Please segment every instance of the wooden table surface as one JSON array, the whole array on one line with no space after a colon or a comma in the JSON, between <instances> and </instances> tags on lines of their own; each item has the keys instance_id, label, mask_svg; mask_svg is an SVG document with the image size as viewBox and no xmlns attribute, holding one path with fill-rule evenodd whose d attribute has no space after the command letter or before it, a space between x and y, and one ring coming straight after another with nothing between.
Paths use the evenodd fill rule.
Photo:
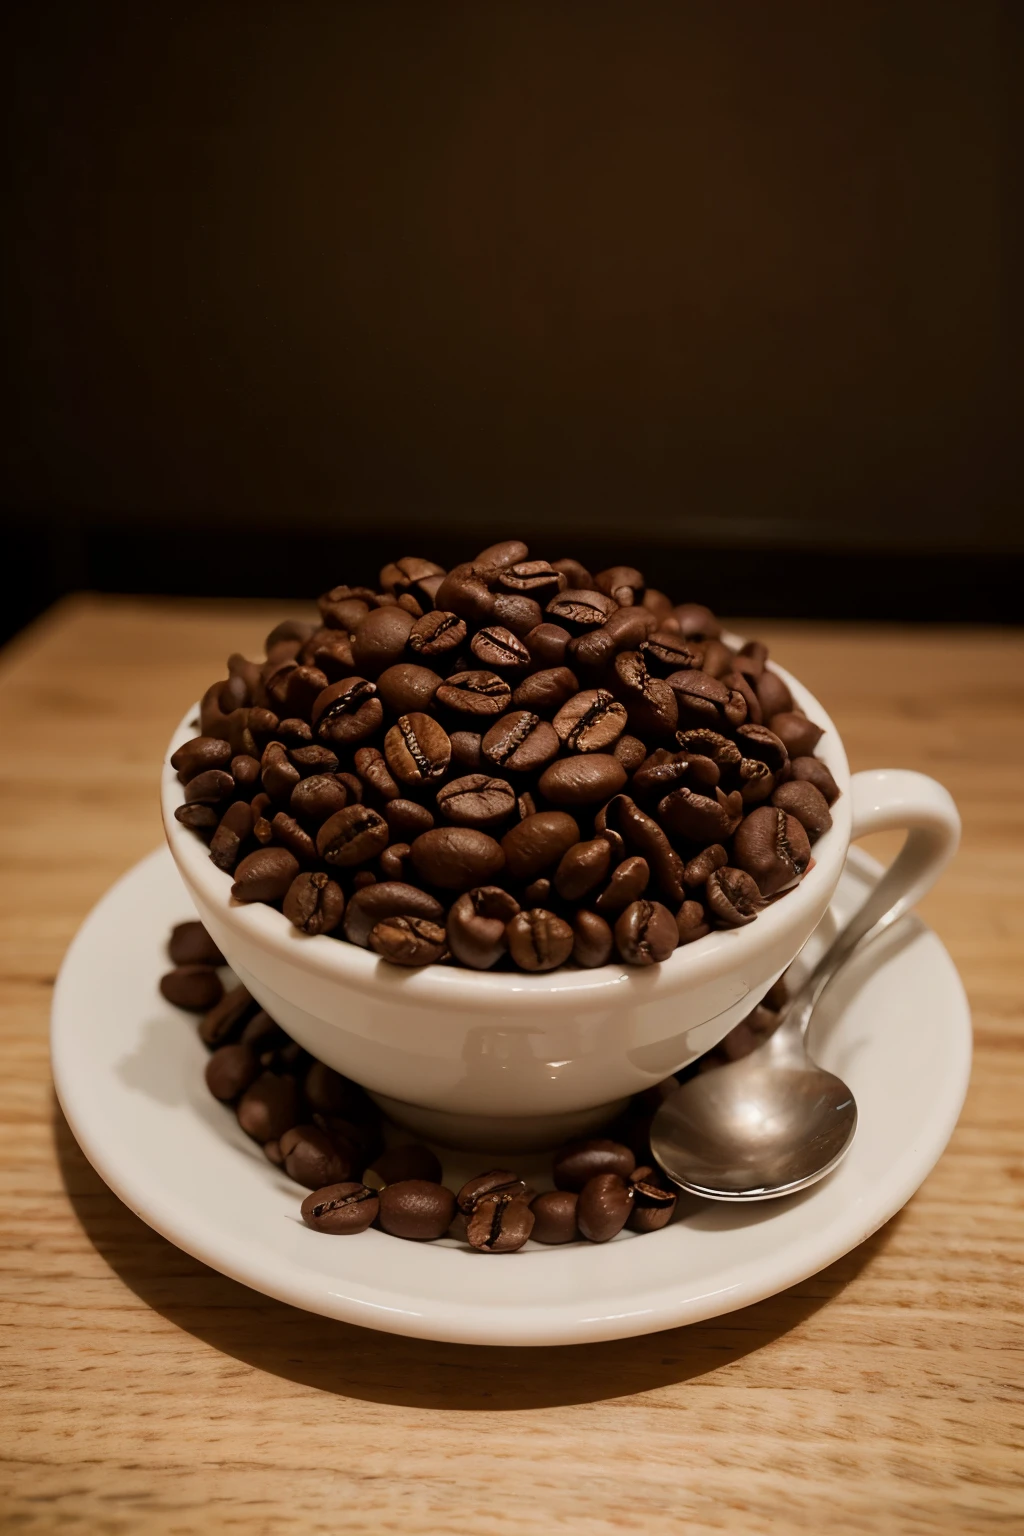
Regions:
<instances>
[{"instance_id":1,"label":"wooden table surface","mask_svg":"<svg viewBox=\"0 0 1024 1536\"><path fill-rule=\"evenodd\" d=\"M957 960L971 999L977 1037L972 1089L949 1151L910 1205L860 1249L783 1295L702 1325L604 1345L522 1350L438 1345L368 1332L293 1310L223 1278L170 1246L118 1203L85 1161L54 1102L46 1051L50 991L65 948L87 911L114 879L159 842L156 772L171 726L235 648L254 653L281 606L77 598L61 605L0 656L2 1113L0 1527L20 1532L472 1533L751 1532L1007 1532L1024 1530L1020 1346L1024 1108L1024 637L1016 631L759 624L775 655L821 696L843 732L854 767L897 764L933 773L949 786L964 813L964 844L956 863L922 908Z\"/></svg>"}]
</instances>

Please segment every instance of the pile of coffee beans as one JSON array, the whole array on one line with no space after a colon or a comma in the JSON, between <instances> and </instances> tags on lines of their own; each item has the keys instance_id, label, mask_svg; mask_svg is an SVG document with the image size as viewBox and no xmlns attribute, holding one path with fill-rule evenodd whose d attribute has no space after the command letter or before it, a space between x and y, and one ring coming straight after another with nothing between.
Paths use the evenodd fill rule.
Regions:
<instances>
[{"instance_id":1,"label":"pile of coffee beans","mask_svg":"<svg viewBox=\"0 0 1024 1536\"><path fill-rule=\"evenodd\" d=\"M444 1185L441 1164L433 1149L415 1142L385 1149L381 1112L361 1087L318 1061L291 1039L240 984L225 992L217 969L226 963L202 924L195 920L174 927L167 949L175 968L162 977L159 988L167 1000L194 1013L201 1011L194 976L202 970L215 978L217 998L199 1020L199 1036L211 1052L204 1072L208 1089L218 1101L233 1108L240 1128L261 1146L268 1160L311 1193L301 1202L301 1218L312 1230L335 1235L354 1235L372 1226L400 1238L424 1242L450 1236L488 1254L517 1251L529 1239L546 1244L607 1241L623 1230L646 1234L668 1225L677 1210L677 1195L653 1159L648 1129L662 1098L688 1076L750 1053L772 1033L787 994L781 979L758 1007L715 1048L676 1076L633 1098L626 1112L598 1137L572 1142L556 1151L550 1173L554 1189L538 1191L511 1169L491 1169L469 1179L456 1193Z\"/></svg>"},{"instance_id":2,"label":"pile of coffee beans","mask_svg":"<svg viewBox=\"0 0 1024 1536\"><path fill-rule=\"evenodd\" d=\"M693 603L675 604L630 566L591 573L573 559L535 560L523 543L507 540L448 572L426 559L405 557L381 570L378 587L337 586L318 599L322 624L285 621L268 635L262 661L235 654L200 703L199 732L170 759L185 789L177 819L205 838L237 901L273 903L303 933L337 935L401 966L441 963L542 972L564 965L653 964L717 927L739 927L799 881L811 862L811 844L829 827L837 786L815 751L822 730L801 712L758 641L731 649L711 611Z\"/></svg>"}]
</instances>

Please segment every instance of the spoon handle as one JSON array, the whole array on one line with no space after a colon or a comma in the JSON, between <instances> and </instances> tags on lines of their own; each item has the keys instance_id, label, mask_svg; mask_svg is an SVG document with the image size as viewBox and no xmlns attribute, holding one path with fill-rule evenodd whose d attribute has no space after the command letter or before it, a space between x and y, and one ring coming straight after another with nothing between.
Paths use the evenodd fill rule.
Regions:
<instances>
[{"instance_id":1,"label":"spoon handle","mask_svg":"<svg viewBox=\"0 0 1024 1536\"><path fill-rule=\"evenodd\" d=\"M854 774L851 783L852 815L851 841L873 832L907 828L907 837L898 856L808 976L787 1010L785 1022L804 1033L817 999L856 947L882 933L906 914L934 883L958 848L961 821L951 796L940 784L925 775L907 770L875 770Z\"/></svg>"}]
</instances>

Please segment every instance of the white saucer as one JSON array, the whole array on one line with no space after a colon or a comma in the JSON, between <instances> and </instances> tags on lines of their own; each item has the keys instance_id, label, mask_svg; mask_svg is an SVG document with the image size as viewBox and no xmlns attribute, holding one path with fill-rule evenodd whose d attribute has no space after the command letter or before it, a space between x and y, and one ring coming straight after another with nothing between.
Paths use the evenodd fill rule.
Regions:
<instances>
[{"instance_id":1,"label":"white saucer","mask_svg":"<svg viewBox=\"0 0 1024 1536\"><path fill-rule=\"evenodd\" d=\"M330 1237L305 1229L297 1214L304 1192L271 1164L204 1087L206 1054L192 1020L162 1000L156 982L168 966L165 947L171 925L194 915L168 853L161 848L123 877L91 912L68 951L55 989L51 1056L58 1095L73 1132L101 1177L130 1208L169 1240L217 1270L277 1299L327 1316L399 1334L464 1343L521 1345L566 1344L640 1334L700 1320L750 1304L796 1283L853 1249L902 1207L937 1162L955 1125L967 1086L972 1048L969 1010L957 972L939 939L916 919L907 920L839 980L820 1006L812 1047L822 1064L841 1075L853 1089L861 1113L855 1144L837 1171L812 1189L784 1200L744 1206L687 1200L674 1224L658 1233L561 1248L530 1244L513 1256L484 1255L453 1243L414 1245L372 1230L355 1237ZM831 911L804 952L810 959L862 897L878 866L854 849ZM446 1163L447 1182L454 1187L489 1162L460 1153ZM544 1163L518 1158L519 1170L527 1176Z\"/></svg>"}]
</instances>

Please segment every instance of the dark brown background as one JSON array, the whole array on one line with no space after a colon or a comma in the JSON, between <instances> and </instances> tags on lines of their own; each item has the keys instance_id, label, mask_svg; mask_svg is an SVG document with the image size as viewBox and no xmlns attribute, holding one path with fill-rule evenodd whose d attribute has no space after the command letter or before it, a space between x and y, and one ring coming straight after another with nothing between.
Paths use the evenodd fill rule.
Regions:
<instances>
[{"instance_id":1,"label":"dark brown background","mask_svg":"<svg viewBox=\"0 0 1024 1536\"><path fill-rule=\"evenodd\" d=\"M634 551L689 595L752 612L1012 617L1024 566L1015 385L1018 306L1014 97L1020 88L1021 6L980 0L633 4L238 3L34 4L11 8L4 24L12 233L5 254L6 381L0 501L8 551L8 621L68 586L292 595L364 574L389 540L426 554L472 553L484 525L527 531L541 553Z\"/></svg>"}]
</instances>

